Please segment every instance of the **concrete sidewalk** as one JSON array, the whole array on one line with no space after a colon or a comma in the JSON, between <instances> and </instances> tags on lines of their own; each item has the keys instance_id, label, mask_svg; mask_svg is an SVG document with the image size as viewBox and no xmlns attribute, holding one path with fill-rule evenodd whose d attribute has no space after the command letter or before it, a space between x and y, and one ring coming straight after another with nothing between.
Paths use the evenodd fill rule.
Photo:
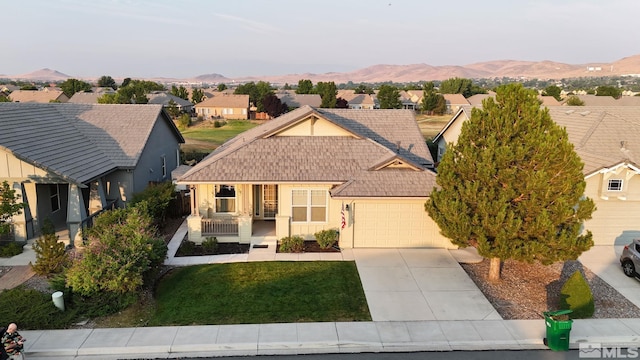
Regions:
<instances>
[{"instance_id":1,"label":"concrete sidewalk","mask_svg":"<svg viewBox=\"0 0 640 360\"><path fill-rule=\"evenodd\" d=\"M420 249L344 249L339 253L307 254L276 254L274 247L252 250L247 254L175 258L175 254L187 230L184 223L170 242L166 265L181 266L194 264L251 261L298 261L355 260L373 320L369 322L345 322L260 324L54 330L25 330L20 332L27 338L25 353L29 359L89 359L162 358L292 354L474 350L501 350L546 349L543 340L546 331L544 320L503 320L457 262L478 261L477 254L464 250ZM576 350L581 342L605 346L637 347L640 342L640 319L589 319L573 321L570 347ZM615 287L620 286L632 295L638 293L640 284L620 280L621 270L616 268L616 251L600 248L584 255L585 265ZM33 250L25 249L22 259L33 257ZM603 258L602 252L612 252Z\"/></svg>"}]
</instances>

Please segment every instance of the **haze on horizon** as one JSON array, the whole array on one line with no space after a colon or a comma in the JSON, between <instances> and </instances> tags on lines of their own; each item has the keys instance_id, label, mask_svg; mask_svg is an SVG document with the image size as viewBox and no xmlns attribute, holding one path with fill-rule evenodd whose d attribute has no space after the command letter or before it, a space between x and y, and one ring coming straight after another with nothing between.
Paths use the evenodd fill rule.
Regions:
<instances>
[{"instance_id":1,"label":"haze on horizon","mask_svg":"<svg viewBox=\"0 0 640 360\"><path fill-rule=\"evenodd\" d=\"M238 77L350 71L378 64L464 65L493 60L551 61L574 64L611 62L640 53L640 46L634 28L640 8L639 0L526 0L522 1L492 0L485 1L461 0L456 2L413 0L334 0L316 1L280 0L263 1L259 0L211 1L201 0L26 0L28 1L3 1L0 22L7 31L0 42L3 55L0 61L0 75L19 75L48 67L74 77L86 78L107 75L115 77L158 77L189 78L204 74L217 73L230 78Z\"/></svg>"}]
</instances>

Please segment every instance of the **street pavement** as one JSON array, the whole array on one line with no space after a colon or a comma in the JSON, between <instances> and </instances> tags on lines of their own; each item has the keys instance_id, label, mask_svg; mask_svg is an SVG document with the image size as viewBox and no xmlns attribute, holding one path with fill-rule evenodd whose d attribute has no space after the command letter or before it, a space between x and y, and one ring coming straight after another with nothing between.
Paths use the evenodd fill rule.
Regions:
<instances>
[{"instance_id":1,"label":"street pavement","mask_svg":"<svg viewBox=\"0 0 640 360\"><path fill-rule=\"evenodd\" d=\"M27 338L25 353L28 359L120 359L161 358L330 353L440 351L463 350L502 350L544 349L545 320L503 320L458 263L479 260L478 255L469 250L415 249L343 249L340 253L304 254L275 254L275 248L251 249L248 254L242 254L175 258L175 253L186 232L186 225L182 224L169 245L169 256L165 264L180 266L204 263L259 261L313 261L336 260L355 261L373 321L353 322L292 323L84 329L50 330L24 330L20 332ZM640 345L640 319L574 319L569 348L578 349L580 345L634 347ZM623 276L617 261L620 249L599 246L584 254L580 259L584 265L617 289L635 304L640 306L640 282ZM36 259L28 245L20 259L0 259L0 266L26 265Z\"/></svg>"}]
</instances>

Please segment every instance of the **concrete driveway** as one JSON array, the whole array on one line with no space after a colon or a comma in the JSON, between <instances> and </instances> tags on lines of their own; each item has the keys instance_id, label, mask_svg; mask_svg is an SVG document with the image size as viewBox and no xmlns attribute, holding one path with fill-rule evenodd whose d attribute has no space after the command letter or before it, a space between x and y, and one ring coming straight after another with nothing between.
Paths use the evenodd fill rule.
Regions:
<instances>
[{"instance_id":1,"label":"concrete driveway","mask_svg":"<svg viewBox=\"0 0 640 360\"><path fill-rule=\"evenodd\" d=\"M373 321L410 321L433 320L501 320L502 318L454 258L448 249L353 249L353 253Z\"/></svg>"}]
</instances>

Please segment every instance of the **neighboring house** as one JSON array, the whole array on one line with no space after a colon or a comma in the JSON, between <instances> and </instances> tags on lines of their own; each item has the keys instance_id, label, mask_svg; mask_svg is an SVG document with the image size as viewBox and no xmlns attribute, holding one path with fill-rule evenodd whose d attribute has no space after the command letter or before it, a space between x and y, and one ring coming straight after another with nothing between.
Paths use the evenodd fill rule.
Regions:
<instances>
[{"instance_id":1,"label":"neighboring house","mask_svg":"<svg viewBox=\"0 0 640 360\"><path fill-rule=\"evenodd\" d=\"M164 92L155 92L147 95L148 99L149 99L148 104L159 104L166 108L170 106L171 100L175 105L179 111L187 113L191 113L193 108L193 104L189 101L168 93Z\"/></svg>"},{"instance_id":2,"label":"neighboring house","mask_svg":"<svg viewBox=\"0 0 640 360\"><path fill-rule=\"evenodd\" d=\"M68 103L89 104L97 104L100 97L106 94L111 94L116 92L110 87L105 88L102 87L98 88L94 88L89 91L84 91L75 93L69 100Z\"/></svg>"},{"instance_id":3,"label":"neighboring house","mask_svg":"<svg viewBox=\"0 0 640 360\"><path fill-rule=\"evenodd\" d=\"M322 100L319 94L296 94L295 91L283 91L275 94L280 100L290 108L295 109L306 105L313 107L318 107L322 104Z\"/></svg>"},{"instance_id":4,"label":"neighboring house","mask_svg":"<svg viewBox=\"0 0 640 360\"><path fill-rule=\"evenodd\" d=\"M419 102L418 104L415 100L414 102L414 97L406 91L403 90L399 91L399 98L402 104L402 108L405 109L416 110L419 106Z\"/></svg>"},{"instance_id":5,"label":"neighboring house","mask_svg":"<svg viewBox=\"0 0 640 360\"><path fill-rule=\"evenodd\" d=\"M558 125L565 127L577 153L584 163L583 171L587 185L585 194L594 200L597 208L592 218L584 223L585 229L592 231L595 245L621 245L629 243L634 237L640 237L640 143L636 140L640 135L640 106L594 106L562 107L554 106L548 108L550 116ZM470 107L463 107L433 140L438 143L438 160L440 160L448 143L456 143L463 122L471 117Z\"/></svg>"},{"instance_id":6,"label":"neighboring house","mask_svg":"<svg viewBox=\"0 0 640 360\"><path fill-rule=\"evenodd\" d=\"M78 240L79 230L92 219L92 215L112 206L125 206L134 194L143 190L152 182L171 181L171 171L179 165L179 146L184 140L166 112L158 105L52 104L0 103L0 182L7 180L29 206L21 214L13 217L15 240L24 240L37 236L44 220L50 219L57 229L68 229L71 243Z\"/></svg>"},{"instance_id":7,"label":"neighboring house","mask_svg":"<svg viewBox=\"0 0 640 360\"><path fill-rule=\"evenodd\" d=\"M206 119L214 119L218 118L231 119L249 119L249 95L242 95L226 94L222 94L216 95L195 105L196 114Z\"/></svg>"},{"instance_id":8,"label":"neighboring house","mask_svg":"<svg viewBox=\"0 0 640 360\"><path fill-rule=\"evenodd\" d=\"M617 101L614 97L610 96L583 95L574 95L584 102L584 106L614 106L619 105ZM568 106L566 103L569 97L564 99L563 105Z\"/></svg>"},{"instance_id":9,"label":"neighboring house","mask_svg":"<svg viewBox=\"0 0 640 360\"><path fill-rule=\"evenodd\" d=\"M374 109L378 108L376 99L375 95L363 94L356 94L354 90L338 90L336 97L342 98L346 100L350 109Z\"/></svg>"},{"instance_id":10,"label":"neighboring house","mask_svg":"<svg viewBox=\"0 0 640 360\"><path fill-rule=\"evenodd\" d=\"M558 101L555 97L551 96L545 96L539 95L538 98L541 101L542 105L547 107L554 106L560 106L563 104L562 103Z\"/></svg>"},{"instance_id":11,"label":"neighboring house","mask_svg":"<svg viewBox=\"0 0 640 360\"><path fill-rule=\"evenodd\" d=\"M66 103L69 99L61 90L57 90L49 88L45 88L41 90L16 90L12 92L9 96L12 102L31 103L44 103L57 102Z\"/></svg>"},{"instance_id":12,"label":"neighboring house","mask_svg":"<svg viewBox=\"0 0 640 360\"><path fill-rule=\"evenodd\" d=\"M304 106L238 135L221 146L178 179L178 183L188 185L192 192L192 211L188 219L189 239L196 242L214 236L221 242L260 243L274 246L277 239L295 235L312 240L316 231L328 229L340 229L339 246L344 248L361 247L452 247L450 241L441 235L438 227L425 211L424 204L436 183L432 158L415 120L414 112L407 110L371 110L321 109ZM341 226L343 213L345 226Z\"/></svg>"},{"instance_id":13,"label":"neighboring house","mask_svg":"<svg viewBox=\"0 0 640 360\"><path fill-rule=\"evenodd\" d=\"M470 104L465 97L461 94L441 94L444 98L446 103L447 113L448 114L456 113L462 106L467 106Z\"/></svg>"}]
</instances>

